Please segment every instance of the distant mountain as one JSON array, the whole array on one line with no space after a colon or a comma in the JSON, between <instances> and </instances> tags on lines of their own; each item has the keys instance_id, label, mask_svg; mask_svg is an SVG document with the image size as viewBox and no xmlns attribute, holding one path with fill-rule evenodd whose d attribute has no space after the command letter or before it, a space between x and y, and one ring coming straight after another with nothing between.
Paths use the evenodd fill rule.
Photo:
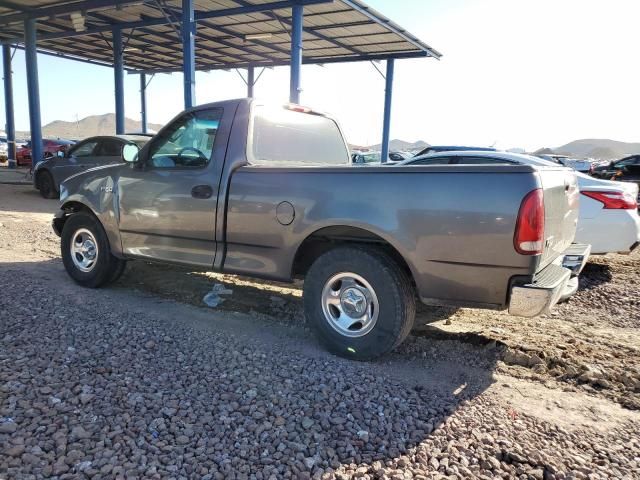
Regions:
<instances>
[{"instance_id":1,"label":"distant mountain","mask_svg":"<svg viewBox=\"0 0 640 480\"><path fill-rule=\"evenodd\" d=\"M423 149L431 145L421 140L413 142L409 142L404 140L396 139L390 140L390 151L406 151ZM382 143L368 146L361 146L350 144L351 150L368 150L379 151L381 148L381 144Z\"/></svg>"},{"instance_id":2,"label":"distant mountain","mask_svg":"<svg viewBox=\"0 0 640 480\"><path fill-rule=\"evenodd\" d=\"M636 153L640 153L640 143L630 143L606 139L580 139L559 147L551 149L543 149L552 152L578 157L582 157L606 160L618 159L627 155Z\"/></svg>"},{"instance_id":3,"label":"distant mountain","mask_svg":"<svg viewBox=\"0 0 640 480\"><path fill-rule=\"evenodd\" d=\"M57 120L43 126L43 137L48 138L81 139L92 136L99 135L111 135L115 134L115 114L111 113L89 116L77 121L67 121ZM129 118L125 118L125 133L134 133L141 132L141 122ZM148 131L151 133L156 132L163 126L159 124L148 124ZM17 132L17 137L28 138L29 132Z\"/></svg>"}]
</instances>

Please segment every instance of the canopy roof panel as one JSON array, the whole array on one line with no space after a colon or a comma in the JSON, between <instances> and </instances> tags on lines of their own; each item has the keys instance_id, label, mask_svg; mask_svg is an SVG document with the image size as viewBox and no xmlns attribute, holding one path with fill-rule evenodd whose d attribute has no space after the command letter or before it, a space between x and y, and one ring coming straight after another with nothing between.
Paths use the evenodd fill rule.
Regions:
<instances>
[{"instance_id":1,"label":"canopy roof panel","mask_svg":"<svg viewBox=\"0 0 640 480\"><path fill-rule=\"evenodd\" d=\"M182 13L180 0L147 0L137 1L115 0L62 1L58 0L0 0L0 43L23 44L24 20L30 18L37 19L38 48L40 52L105 65L113 65L112 34L114 28L121 28L124 40L124 62L127 70L153 72L182 70L182 43L180 34ZM238 68L250 66L268 66L289 65L293 1L261 0L194 0L196 22L196 69L203 70ZM303 62L316 64L392 58L441 57L438 52L359 0L297 0L304 5L303 43Z\"/></svg>"}]
</instances>

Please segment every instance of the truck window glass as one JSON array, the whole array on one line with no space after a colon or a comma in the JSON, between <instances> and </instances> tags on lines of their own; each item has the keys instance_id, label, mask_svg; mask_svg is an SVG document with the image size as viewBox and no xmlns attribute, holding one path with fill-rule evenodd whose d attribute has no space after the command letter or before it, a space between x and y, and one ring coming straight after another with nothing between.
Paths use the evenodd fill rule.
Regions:
<instances>
[{"instance_id":1,"label":"truck window glass","mask_svg":"<svg viewBox=\"0 0 640 480\"><path fill-rule=\"evenodd\" d=\"M207 165L210 161L219 124L222 117L223 109L216 109L192 112L188 113L177 120L159 135L151 147L149 152L150 166L157 168L201 168Z\"/></svg>"},{"instance_id":2,"label":"truck window glass","mask_svg":"<svg viewBox=\"0 0 640 480\"><path fill-rule=\"evenodd\" d=\"M280 107L272 107L257 106L254 116L251 155L250 163L261 165L344 165L349 163L349 154L338 125L331 119L320 115L293 111Z\"/></svg>"}]
</instances>

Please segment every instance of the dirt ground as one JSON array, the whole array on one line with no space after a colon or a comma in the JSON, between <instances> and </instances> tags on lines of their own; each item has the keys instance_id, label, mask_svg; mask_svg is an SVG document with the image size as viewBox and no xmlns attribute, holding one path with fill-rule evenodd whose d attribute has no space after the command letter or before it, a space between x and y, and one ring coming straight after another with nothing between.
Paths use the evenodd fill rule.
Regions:
<instances>
[{"instance_id":1,"label":"dirt ground","mask_svg":"<svg viewBox=\"0 0 640 480\"><path fill-rule=\"evenodd\" d=\"M581 277L579 293L548 315L533 319L514 318L503 312L466 309L420 307L414 332L398 350L376 362L355 365L322 352L306 327L302 313L300 284L281 284L143 262L130 262L122 279L112 287L90 293L93 302L115 301L131 309L144 304L146 312L161 318L173 309L182 320L175 325L204 323L203 332L241 337L256 334L264 342L297 351L301 362L368 370L376 380L387 378L418 391L422 389L437 392L438 398L462 398L485 403L469 404L459 420L454 414L441 420L443 427L455 428L458 421L470 432L474 424L484 432L506 423L530 422L543 433L515 452L496 455L500 465L491 465L492 459L464 462L453 471L433 449L443 450L436 437L423 439L403 469L402 451L393 457L393 469L383 460L381 467L362 471L363 459L356 456L321 469L302 459L310 474L370 478L393 478L397 469L406 478L429 478L435 472L455 478L467 478L465 470L478 477L565 478L639 478L640 474L640 442L626 439L626 434L640 431L640 252L629 256L613 255L592 258ZM57 207L57 201L42 200L30 187L0 185L0 262L5 276L43 282L39 288L76 292L77 288L65 276L59 258L59 240L50 229L51 214ZM231 291L216 308L209 308L202 300L219 283ZM517 455L534 458L536 450L555 452L540 470L541 462L525 461ZM630 457L614 463L607 449L617 452L625 449ZM578 443L585 435L599 445L581 448ZM7 470L23 471L16 461L4 461ZM573 439L556 440L550 429ZM608 457L598 464L598 452L607 450ZM5 318L0 335L6 335L9 321ZM508 442L518 442L518 434L509 433ZM424 448L425 459L418 461L420 448ZM58 296L55 302L65 302L66 297ZM259 478L252 469L248 478ZM462 413L463 404L455 403ZM6 388L7 378L0 377Z\"/></svg>"}]
</instances>

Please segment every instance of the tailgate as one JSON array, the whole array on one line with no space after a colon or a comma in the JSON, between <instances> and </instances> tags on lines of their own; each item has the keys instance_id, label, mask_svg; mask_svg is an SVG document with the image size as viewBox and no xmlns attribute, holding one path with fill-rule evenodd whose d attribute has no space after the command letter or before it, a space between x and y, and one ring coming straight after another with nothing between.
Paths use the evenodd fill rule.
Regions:
<instances>
[{"instance_id":1,"label":"tailgate","mask_svg":"<svg viewBox=\"0 0 640 480\"><path fill-rule=\"evenodd\" d=\"M579 212L579 191L575 172L567 168L558 169L551 167L541 167L539 173L544 195L545 219L545 245L538 270L543 268L554 260L566 250L574 240Z\"/></svg>"}]
</instances>

